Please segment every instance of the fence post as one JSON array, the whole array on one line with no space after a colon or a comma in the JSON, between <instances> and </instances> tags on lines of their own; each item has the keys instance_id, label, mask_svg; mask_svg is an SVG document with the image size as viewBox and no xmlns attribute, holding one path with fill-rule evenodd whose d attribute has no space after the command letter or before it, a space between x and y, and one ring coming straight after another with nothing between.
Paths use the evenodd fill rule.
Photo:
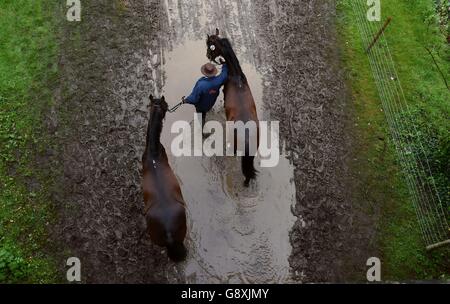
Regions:
<instances>
[{"instance_id":1,"label":"fence post","mask_svg":"<svg viewBox=\"0 0 450 304\"><path fill-rule=\"evenodd\" d=\"M383 26L378 32L377 34L372 41L368 47L366 51L368 53L378 40L387 27L390 23L392 19L392 17L388 17L388 18L385 22Z\"/></svg>"}]
</instances>

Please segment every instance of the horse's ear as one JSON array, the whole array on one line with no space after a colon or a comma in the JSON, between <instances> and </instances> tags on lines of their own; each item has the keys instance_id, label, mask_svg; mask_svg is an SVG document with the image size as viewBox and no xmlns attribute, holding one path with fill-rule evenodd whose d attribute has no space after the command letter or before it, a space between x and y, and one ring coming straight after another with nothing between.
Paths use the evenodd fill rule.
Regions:
<instances>
[{"instance_id":1,"label":"horse's ear","mask_svg":"<svg viewBox=\"0 0 450 304\"><path fill-rule=\"evenodd\" d=\"M161 101L165 102L165 96L162 96L161 99Z\"/></svg>"},{"instance_id":2,"label":"horse's ear","mask_svg":"<svg viewBox=\"0 0 450 304\"><path fill-rule=\"evenodd\" d=\"M208 33L207 35L207 40L211 39L210 38L210 35Z\"/></svg>"},{"instance_id":3,"label":"horse's ear","mask_svg":"<svg viewBox=\"0 0 450 304\"><path fill-rule=\"evenodd\" d=\"M153 97L152 93L149 97L150 101L153 102L154 97Z\"/></svg>"},{"instance_id":4,"label":"horse's ear","mask_svg":"<svg viewBox=\"0 0 450 304\"><path fill-rule=\"evenodd\" d=\"M219 30L220 29L216 28L216 36L219 36Z\"/></svg>"}]
</instances>

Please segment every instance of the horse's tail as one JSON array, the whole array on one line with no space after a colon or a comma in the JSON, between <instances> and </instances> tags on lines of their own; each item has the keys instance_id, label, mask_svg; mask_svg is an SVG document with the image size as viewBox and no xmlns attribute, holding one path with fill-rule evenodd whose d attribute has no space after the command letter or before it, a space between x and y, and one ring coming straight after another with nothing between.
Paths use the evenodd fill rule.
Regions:
<instances>
[{"instance_id":1,"label":"horse's tail","mask_svg":"<svg viewBox=\"0 0 450 304\"><path fill-rule=\"evenodd\" d=\"M245 144L245 152L241 162L242 166L242 171L245 177L244 186L248 187L251 180L256 179L257 171L254 166L254 157L255 159L254 151L251 151L251 143L252 139L257 138L254 134L251 134L251 130L249 130L248 134L246 131L244 140Z\"/></svg>"},{"instance_id":2,"label":"horse's tail","mask_svg":"<svg viewBox=\"0 0 450 304\"><path fill-rule=\"evenodd\" d=\"M250 180L255 179L256 179L257 171L254 166L254 160L255 156L243 156L242 159L242 171L245 177L245 181L244 184L247 188L249 186Z\"/></svg>"},{"instance_id":3,"label":"horse's tail","mask_svg":"<svg viewBox=\"0 0 450 304\"><path fill-rule=\"evenodd\" d=\"M167 233L167 245L168 255L171 260L175 262L179 262L184 261L187 255L187 250L183 242L180 242L174 241L171 233Z\"/></svg>"}]
</instances>

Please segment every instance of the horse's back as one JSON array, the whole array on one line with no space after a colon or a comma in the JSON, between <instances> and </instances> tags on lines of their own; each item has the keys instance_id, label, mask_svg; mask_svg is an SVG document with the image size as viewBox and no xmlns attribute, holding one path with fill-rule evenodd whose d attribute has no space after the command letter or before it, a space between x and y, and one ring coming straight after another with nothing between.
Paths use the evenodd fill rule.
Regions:
<instances>
[{"instance_id":1,"label":"horse's back","mask_svg":"<svg viewBox=\"0 0 450 304\"><path fill-rule=\"evenodd\" d=\"M235 83L228 83L225 88L225 106L228 120L240 120L244 122L251 121L258 122L258 117L255 102L250 88L248 84L243 84L240 86Z\"/></svg>"},{"instance_id":2,"label":"horse's back","mask_svg":"<svg viewBox=\"0 0 450 304\"><path fill-rule=\"evenodd\" d=\"M181 192L181 188L177 179L166 158L161 158L161 157L153 162L152 160L144 162L143 186L144 198L151 197L164 201L176 201L180 204L185 205L185 203Z\"/></svg>"},{"instance_id":3,"label":"horse's back","mask_svg":"<svg viewBox=\"0 0 450 304\"><path fill-rule=\"evenodd\" d=\"M154 166L149 167L144 163L145 168L143 178L143 185L142 183L145 205L146 219L150 233L153 242L158 245L163 246L167 246L167 238L169 233L175 242L183 242L187 231L186 224L186 212L185 203L182 196L179 184L167 161L158 161L154 162Z\"/></svg>"}]
</instances>

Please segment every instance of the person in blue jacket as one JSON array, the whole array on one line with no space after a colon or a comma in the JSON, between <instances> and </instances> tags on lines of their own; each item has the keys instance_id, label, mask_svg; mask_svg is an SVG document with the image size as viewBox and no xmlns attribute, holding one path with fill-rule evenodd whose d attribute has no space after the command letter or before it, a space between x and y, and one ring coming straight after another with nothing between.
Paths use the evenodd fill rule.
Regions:
<instances>
[{"instance_id":1,"label":"person in blue jacket","mask_svg":"<svg viewBox=\"0 0 450 304\"><path fill-rule=\"evenodd\" d=\"M225 63L222 66L222 71L220 75L216 76L218 72L217 68L211 63L207 63L201 67L201 71L204 76L198 80L191 94L187 97L183 97L183 103L191 104L195 106L197 112L202 114L203 127L206 119L206 113L210 111L216 102L220 92L220 88L224 85L227 80L228 76L228 69Z\"/></svg>"}]
</instances>

